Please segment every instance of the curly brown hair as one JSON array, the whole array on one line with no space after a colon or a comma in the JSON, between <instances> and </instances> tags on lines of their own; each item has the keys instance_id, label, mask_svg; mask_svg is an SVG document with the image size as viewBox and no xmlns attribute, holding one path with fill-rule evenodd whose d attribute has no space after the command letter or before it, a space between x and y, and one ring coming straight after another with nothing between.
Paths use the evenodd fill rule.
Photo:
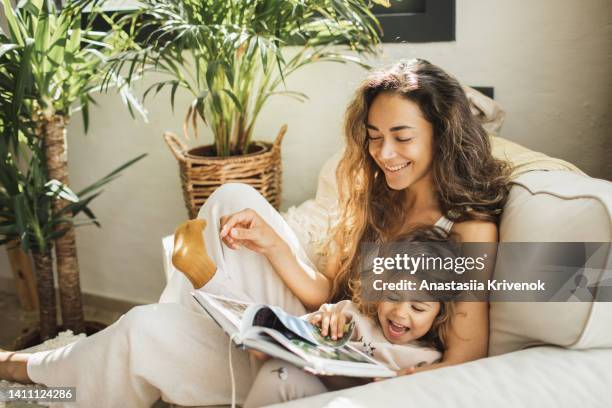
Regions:
<instances>
[{"instance_id":1,"label":"curly brown hair","mask_svg":"<svg viewBox=\"0 0 612 408\"><path fill-rule=\"evenodd\" d=\"M338 183L341 214L330 239L327 253L340 252L338 269L333 277L330 300L335 301L352 297L348 282L356 273L355 266L359 264L359 248L362 242L392 239L396 233L397 221L403 218L404 208L403 192L391 189L387 184L381 170L369 153L366 126L369 108L378 94L385 92L398 94L418 105L426 120L432 124L434 145L432 171L435 194L442 213L452 221L481 220L497 222L509 192L510 165L492 156L489 138L479 121L471 114L469 102L459 82L440 68L422 59L399 62L388 69L374 70L358 88L346 111L344 125L346 147L336 173Z\"/></svg>"},{"instance_id":2,"label":"curly brown hair","mask_svg":"<svg viewBox=\"0 0 612 408\"><path fill-rule=\"evenodd\" d=\"M416 256L437 257L442 258L459 256L456 247L451 244L457 242L457 235L448 233L439 227L420 226L407 234L396 238L397 242L409 243L409 245L401 245L403 251L408 257ZM444 295L450 294L430 293L428 297L432 299L440 298L440 311L434 320L431 328L418 342L425 346L436 348L440 351L446 350L448 337L451 330L455 311L454 302L450 300L444 301ZM372 319L379 325L377 310L380 302L385 301L380 298L383 294L379 292L374 294L371 290L366 292L364 288L372 285L367 285L358 277L349 281L349 287L352 292L352 301L356 306L360 313ZM426 276L429 282L449 282L453 275L443 271L430 271L417 271L411 276L418 280ZM385 275L386 280L390 280L404 275L404 273L395 271ZM450 245L438 245L447 243Z\"/></svg>"}]
</instances>

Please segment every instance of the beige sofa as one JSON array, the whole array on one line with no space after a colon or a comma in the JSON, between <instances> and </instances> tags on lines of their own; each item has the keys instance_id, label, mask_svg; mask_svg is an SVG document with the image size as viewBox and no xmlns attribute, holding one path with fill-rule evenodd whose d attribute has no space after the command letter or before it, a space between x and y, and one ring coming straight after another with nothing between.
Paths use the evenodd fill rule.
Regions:
<instances>
[{"instance_id":1,"label":"beige sofa","mask_svg":"<svg viewBox=\"0 0 612 408\"><path fill-rule=\"evenodd\" d=\"M612 302L568 302L564 303L490 303L490 357L461 365L439 369L303 399L279 405L286 408L311 407L471 407L475 406L516 407L612 407ZM494 155L511 161L515 167L513 186L500 223L500 240L508 242L573 242L612 242L612 183L588 177L573 165L530 150L500 138L493 138ZM335 154L321 170L316 197L288 210L284 216L296 231L315 263L321 260L317 248L326 231L330 215L337 206L334 172L339 156ZM609 254L596 260L600 264L588 266L600 271L597 282L611 278L612 258ZM164 239L166 255L171 249L171 236ZM170 266L166 273L173 273Z\"/></svg>"}]
</instances>

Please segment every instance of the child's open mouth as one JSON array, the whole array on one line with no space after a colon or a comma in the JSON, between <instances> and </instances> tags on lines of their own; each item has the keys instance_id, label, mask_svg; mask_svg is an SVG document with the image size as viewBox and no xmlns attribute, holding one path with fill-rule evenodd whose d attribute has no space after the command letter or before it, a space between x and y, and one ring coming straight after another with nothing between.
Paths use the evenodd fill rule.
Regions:
<instances>
[{"instance_id":1,"label":"child's open mouth","mask_svg":"<svg viewBox=\"0 0 612 408\"><path fill-rule=\"evenodd\" d=\"M406 332L410 330L410 328L409 327L398 324L390 320L388 320L388 327L390 335L394 337L399 337L406 333Z\"/></svg>"}]
</instances>

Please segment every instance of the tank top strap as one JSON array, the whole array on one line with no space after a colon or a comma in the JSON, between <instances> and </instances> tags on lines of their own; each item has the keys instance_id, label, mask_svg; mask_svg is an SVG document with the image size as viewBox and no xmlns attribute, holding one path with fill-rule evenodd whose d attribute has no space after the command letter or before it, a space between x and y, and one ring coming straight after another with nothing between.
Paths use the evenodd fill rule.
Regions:
<instances>
[{"instance_id":1,"label":"tank top strap","mask_svg":"<svg viewBox=\"0 0 612 408\"><path fill-rule=\"evenodd\" d=\"M444 216L443 216L433 225L442 229L448 233L450 233L451 230L454 224L455 223Z\"/></svg>"}]
</instances>

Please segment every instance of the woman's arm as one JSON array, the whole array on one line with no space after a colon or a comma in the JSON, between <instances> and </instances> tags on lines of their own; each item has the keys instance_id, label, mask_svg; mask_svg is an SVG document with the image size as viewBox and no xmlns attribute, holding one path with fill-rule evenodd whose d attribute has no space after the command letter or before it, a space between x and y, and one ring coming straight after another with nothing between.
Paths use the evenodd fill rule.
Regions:
<instances>
[{"instance_id":1,"label":"woman's arm","mask_svg":"<svg viewBox=\"0 0 612 408\"><path fill-rule=\"evenodd\" d=\"M300 261L296 255L291 250L289 246L284 240L280 239L277 247L273 248L265 255L275 270L284 282L308 310L315 310L328 299L329 294L331 290L331 283L326 275L312 268Z\"/></svg>"},{"instance_id":2,"label":"woman's arm","mask_svg":"<svg viewBox=\"0 0 612 408\"><path fill-rule=\"evenodd\" d=\"M406 373L423 371L435 368L457 364L486 357L488 353L489 321L489 311L488 302L457 302L452 328L448 336L447 346L441 362L427 366L418 367L413 370L408 369ZM497 227L494 223L482 221L467 221L455 224L452 231L458 234L462 242L498 242ZM494 257L489 257L487 267L490 272L494 266Z\"/></svg>"},{"instance_id":3,"label":"woman's arm","mask_svg":"<svg viewBox=\"0 0 612 408\"><path fill-rule=\"evenodd\" d=\"M488 302L459 302L456 306L452 332L448 335L447 348L443 354L442 360L438 363L416 367L412 367L401 370L398 375L404 375L462 363L486 357L488 349Z\"/></svg>"},{"instance_id":4,"label":"woman's arm","mask_svg":"<svg viewBox=\"0 0 612 408\"><path fill-rule=\"evenodd\" d=\"M227 246L232 249L238 249L241 245L265 256L284 283L296 296L305 307L310 310L315 310L328 299L332 284L325 274L317 271L300 261L286 242L252 209L246 209L221 218L221 226L220 237Z\"/></svg>"}]
</instances>

